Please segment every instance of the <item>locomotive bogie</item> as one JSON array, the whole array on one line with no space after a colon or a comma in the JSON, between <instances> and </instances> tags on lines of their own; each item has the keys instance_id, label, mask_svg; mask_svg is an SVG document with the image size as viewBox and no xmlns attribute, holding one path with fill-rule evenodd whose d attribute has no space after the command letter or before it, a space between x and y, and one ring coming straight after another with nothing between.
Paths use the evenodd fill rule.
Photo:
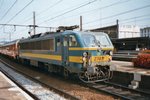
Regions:
<instances>
[{"instance_id":1,"label":"locomotive bogie","mask_svg":"<svg viewBox=\"0 0 150 100\"><path fill-rule=\"evenodd\" d=\"M30 65L34 66L38 66L38 61L32 60L30 60Z\"/></svg>"}]
</instances>

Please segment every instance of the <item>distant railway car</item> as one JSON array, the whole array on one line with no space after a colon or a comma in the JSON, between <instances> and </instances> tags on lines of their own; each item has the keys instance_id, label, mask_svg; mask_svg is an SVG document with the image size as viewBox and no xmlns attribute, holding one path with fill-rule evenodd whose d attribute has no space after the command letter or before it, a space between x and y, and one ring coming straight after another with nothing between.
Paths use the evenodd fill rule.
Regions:
<instances>
[{"instance_id":1,"label":"distant railway car","mask_svg":"<svg viewBox=\"0 0 150 100\"><path fill-rule=\"evenodd\" d=\"M18 44L19 40L17 40L7 43L3 44L0 48L0 53L6 55L15 59L17 59L18 55Z\"/></svg>"},{"instance_id":2,"label":"distant railway car","mask_svg":"<svg viewBox=\"0 0 150 100\"><path fill-rule=\"evenodd\" d=\"M110 70L109 66L110 64L113 47L113 46L107 34L103 33L87 32L63 31L65 32L60 32L45 34L38 34L26 39L20 40L19 45L20 46L19 53L19 57L22 61L22 62L39 67L43 67L47 69L48 71L53 72L62 72L64 76L68 76L70 74L74 74L78 75L81 80L85 82L95 82L109 79L110 75Z\"/></svg>"}]
</instances>

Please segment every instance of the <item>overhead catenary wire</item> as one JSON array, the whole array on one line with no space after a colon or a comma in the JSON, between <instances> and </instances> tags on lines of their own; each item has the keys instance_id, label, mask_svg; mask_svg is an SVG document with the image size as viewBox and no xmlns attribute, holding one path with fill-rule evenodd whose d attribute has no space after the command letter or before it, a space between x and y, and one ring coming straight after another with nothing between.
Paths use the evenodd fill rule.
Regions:
<instances>
[{"instance_id":1,"label":"overhead catenary wire","mask_svg":"<svg viewBox=\"0 0 150 100\"><path fill-rule=\"evenodd\" d=\"M134 21L140 21L144 19L139 19L137 20L137 18L148 17L150 16L150 13L149 14L144 14L144 15L136 16L136 17L130 17L131 18L119 19L119 21L121 23L123 22L123 23L134 22ZM134 20L134 21L129 21L129 20ZM144 18L145 19L145 18Z\"/></svg>"},{"instance_id":2,"label":"overhead catenary wire","mask_svg":"<svg viewBox=\"0 0 150 100\"><path fill-rule=\"evenodd\" d=\"M26 8L35 0L31 0L31 1L18 12L9 20L6 22L6 24L10 22L18 15Z\"/></svg>"},{"instance_id":3,"label":"overhead catenary wire","mask_svg":"<svg viewBox=\"0 0 150 100\"><path fill-rule=\"evenodd\" d=\"M101 9L109 8L109 7L117 5L123 3L130 1L132 0L123 0L125 1L120 0L120 1L115 2L105 6L94 9L85 11L83 12L79 12L78 14L74 14L70 16L63 18L63 20L66 19L74 17L74 16L78 17L80 17L76 15L79 15L92 12L93 11L97 11ZM53 21L57 21L55 20L57 19L53 20Z\"/></svg>"},{"instance_id":4,"label":"overhead catenary wire","mask_svg":"<svg viewBox=\"0 0 150 100\"><path fill-rule=\"evenodd\" d=\"M146 5L146 6L139 7L131 10L126 11L113 15L109 16L99 19L94 20L89 22L84 23L83 25L84 25L96 22L100 20L108 19L114 17L118 16L129 13L139 10L150 7L150 5Z\"/></svg>"},{"instance_id":5,"label":"overhead catenary wire","mask_svg":"<svg viewBox=\"0 0 150 100\"><path fill-rule=\"evenodd\" d=\"M135 20L133 21L128 21L120 24L122 24L129 23L137 21L135 22L139 21L148 20L150 20L150 18L144 18L142 19Z\"/></svg>"},{"instance_id":6,"label":"overhead catenary wire","mask_svg":"<svg viewBox=\"0 0 150 100\"><path fill-rule=\"evenodd\" d=\"M37 14L36 13L36 17L42 14L43 13L44 13L50 9L56 6L64 0L60 0L58 1L52 5L51 5L47 8L43 10ZM23 22L26 22L33 19L32 18L31 16L30 18L29 18Z\"/></svg>"},{"instance_id":7,"label":"overhead catenary wire","mask_svg":"<svg viewBox=\"0 0 150 100\"><path fill-rule=\"evenodd\" d=\"M121 2L125 1L123 0L124 1L119 1ZM130 0L125 0L128 1ZM103 8L102 6L101 8ZM77 7L77 6L76 5L76 7ZM88 11L87 10L87 12L88 12Z\"/></svg>"},{"instance_id":8,"label":"overhead catenary wire","mask_svg":"<svg viewBox=\"0 0 150 100\"><path fill-rule=\"evenodd\" d=\"M0 19L1 21L8 13L8 12L12 11L11 10L17 2L19 0L15 0L15 1L12 5L6 12Z\"/></svg>"},{"instance_id":9,"label":"overhead catenary wire","mask_svg":"<svg viewBox=\"0 0 150 100\"><path fill-rule=\"evenodd\" d=\"M149 14L146 14L134 17L123 19L120 21L125 21L135 19L143 17L150 16L150 12Z\"/></svg>"},{"instance_id":10,"label":"overhead catenary wire","mask_svg":"<svg viewBox=\"0 0 150 100\"><path fill-rule=\"evenodd\" d=\"M81 8L88 5L97 1L98 0L95 0L91 1L85 4L81 5L80 6L67 11L56 16L46 20L43 22L39 24L41 24L45 22L47 22L56 18L64 15L71 12Z\"/></svg>"},{"instance_id":11,"label":"overhead catenary wire","mask_svg":"<svg viewBox=\"0 0 150 100\"><path fill-rule=\"evenodd\" d=\"M143 18L144 19L132 20L132 21L128 21L127 19L126 21L125 20L119 20L120 23L118 24L122 25L127 23L132 23L132 22L139 22L144 20L150 20L150 18ZM108 22L108 23L103 23L103 27L109 26L107 25L106 24L111 24L111 26L116 24L115 22ZM98 26L98 24L95 25L91 25L90 27ZM129 20L134 18L129 18ZM124 21L125 21L125 22ZM113 23L114 23L114 24ZM105 24L105 25L104 25ZM89 27L89 26L88 26ZM98 27L99 28L99 27Z\"/></svg>"},{"instance_id":12,"label":"overhead catenary wire","mask_svg":"<svg viewBox=\"0 0 150 100\"><path fill-rule=\"evenodd\" d=\"M132 0L127 0L123 1L121 0L119 1L118 1L114 3L112 3L108 5L94 9L86 11L79 13L80 14L88 13L94 11L95 11L98 10L96 11L100 10L111 7L112 6L113 6L123 3L130 1Z\"/></svg>"},{"instance_id":13,"label":"overhead catenary wire","mask_svg":"<svg viewBox=\"0 0 150 100\"><path fill-rule=\"evenodd\" d=\"M119 22L121 23L124 22L122 23L132 22L134 21L129 21L127 20L131 20L144 17L149 16L150 16L150 12L149 14L146 14L134 17L127 18L123 19L119 19ZM110 21L112 22L102 23L105 24L112 24L112 23L116 24L116 21ZM92 25L89 27L93 27L99 25L97 24L96 25ZM136 21L138 21L137 19ZM127 21L128 22L126 22L126 21Z\"/></svg>"},{"instance_id":14,"label":"overhead catenary wire","mask_svg":"<svg viewBox=\"0 0 150 100\"><path fill-rule=\"evenodd\" d=\"M52 5L51 5L46 9L42 10L38 15L37 13L37 16L42 14L43 13L47 12L48 10L56 6L64 0L60 0L58 1Z\"/></svg>"},{"instance_id":15,"label":"overhead catenary wire","mask_svg":"<svg viewBox=\"0 0 150 100\"><path fill-rule=\"evenodd\" d=\"M89 0L85 1L87 2L83 2L79 4L75 5L65 9L63 9L60 11L54 13L55 16L56 14L64 12L68 10L69 9L75 8L88 2L89 4ZM43 16L42 18L44 18ZM41 19L41 18L40 17L40 19Z\"/></svg>"},{"instance_id":16,"label":"overhead catenary wire","mask_svg":"<svg viewBox=\"0 0 150 100\"><path fill-rule=\"evenodd\" d=\"M149 17L150 16L150 12L149 14L146 14L134 17L127 18L123 19L119 19L120 24L124 24L134 22L136 21L137 22L142 21L146 19L148 19L150 18L138 19L138 21L137 18L147 17L145 16ZM112 22L103 23L103 27L106 26L108 26L108 24L111 25L115 25L116 23L116 21L110 21ZM85 26L88 27L96 27L97 26L98 28L99 23L98 23L94 25ZM135 21L128 21L130 20L134 20ZM136 19L136 20L135 20L135 19Z\"/></svg>"}]
</instances>

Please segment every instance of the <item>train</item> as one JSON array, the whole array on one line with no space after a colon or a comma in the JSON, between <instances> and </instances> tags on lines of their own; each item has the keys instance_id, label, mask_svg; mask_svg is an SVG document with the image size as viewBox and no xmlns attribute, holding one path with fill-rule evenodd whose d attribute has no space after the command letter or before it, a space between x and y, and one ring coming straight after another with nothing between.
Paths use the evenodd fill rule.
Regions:
<instances>
[{"instance_id":1,"label":"train","mask_svg":"<svg viewBox=\"0 0 150 100\"><path fill-rule=\"evenodd\" d=\"M82 81L88 83L93 82L97 82L107 80L111 77L110 65L112 58L113 48L114 48L110 39L106 33L100 32L88 32L69 30L64 30L66 31L54 32L49 32L37 34L30 37L10 42L0 46L0 53L4 55L6 55L22 63L28 64L34 66L38 68L41 67L45 69L49 72L62 73L64 77L67 77L71 75L75 75Z\"/></svg>"}]
</instances>

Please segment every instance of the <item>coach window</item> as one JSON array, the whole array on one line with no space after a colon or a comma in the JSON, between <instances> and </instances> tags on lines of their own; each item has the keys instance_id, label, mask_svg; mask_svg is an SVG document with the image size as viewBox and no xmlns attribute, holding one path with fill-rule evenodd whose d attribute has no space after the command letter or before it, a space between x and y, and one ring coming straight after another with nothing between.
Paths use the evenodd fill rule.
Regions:
<instances>
[{"instance_id":1,"label":"coach window","mask_svg":"<svg viewBox=\"0 0 150 100\"><path fill-rule=\"evenodd\" d=\"M41 41L37 41L36 44L36 50L41 50Z\"/></svg>"},{"instance_id":2,"label":"coach window","mask_svg":"<svg viewBox=\"0 0 150 100\"><path fill-rule=\"evenodd\" d=\"M50 41L48 40L42 40L42 50L49 50L50 48Z\"/></svg>"},{"instance_id":3,"label":"coach window","mask_svg":"<svg viewBox=\"0 0 150 100\"><path fill-rule=\"evenodd\" d=\"M24 48L23 44L24 43L20 44L20 49L23 50L24 49L23 46Z\"/></svg>"},{"instance_id":4,"label":"coach window","mask_svg":"<svg viewBox=\"0 0 150 100\"><path fill-rule=\"evenodd\" d=\"M28 47L26 42L25 44L24 42L24 50L25 50L29 49L26 47Z\"/></svg>"},{"instance_id":5,"label":"coach window","mask_svg":"<svg viewBox=\"0 0 150 100\"><path fill-rule=\"evenodd\" d=\"M25 50L25 43L21 43L20 46L22 50Z\"/></svg>"},{"instance_id":6,"label":"coach window","mask_svg":"<svg viewBox=\"0 0 150 100\"><path fill-rule=\"evenodd\" d=\"M35 50L35 42L30 42L32 43L28 43L28 49L31 50Z\"/></svg>"},{"instance_id":7,"label":"coach window","mask_svg":"<svg viewBox=\"0 0 150 100\"><path fill-rule=\"evenodd\" d=\"M77 46L77 42L75 36L74 35L70 35L69 38L69 46L72 47Z\"/></svg>"},{"instance_id":8,"label":"coach window","mask_svg":"<svg viewBox=\"0 0 150 100\"><path fill-rule=\"evenodd\" d=\"M54 42L55 44L54 39L50 39L50 51L54 51L55 46Z\"/></svg>"},{"instance_id":9,"label":"coach window","mask_svg":"<svg viewBox=\"0 0 150 100\"><path fill-rule=\"evenodd\" d=\"M29 43L27 43L29 42L25 43L26 47L25 49L27 50L31 49L29 47Z\"/></svg>"}]
</instances>

